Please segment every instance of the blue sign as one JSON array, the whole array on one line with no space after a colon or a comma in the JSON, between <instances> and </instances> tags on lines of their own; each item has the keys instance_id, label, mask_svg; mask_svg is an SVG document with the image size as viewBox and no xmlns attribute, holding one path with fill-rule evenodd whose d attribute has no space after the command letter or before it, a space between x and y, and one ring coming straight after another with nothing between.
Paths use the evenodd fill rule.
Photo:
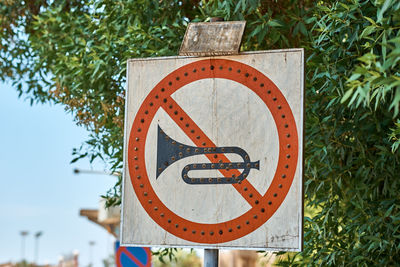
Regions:
<instances>
[{"instance_id":1,"label":"blue sign","mask_svg":"<svg viewBox=\"0 0 400 267\"><path fill-rule=\"evenodd\" d=\"M120 242L116 241L115 245L116 249L116 263L117 267L151 267L151 252L150 248L144 247L128 247L120 246Z\"/></svg>"}]
</instances>

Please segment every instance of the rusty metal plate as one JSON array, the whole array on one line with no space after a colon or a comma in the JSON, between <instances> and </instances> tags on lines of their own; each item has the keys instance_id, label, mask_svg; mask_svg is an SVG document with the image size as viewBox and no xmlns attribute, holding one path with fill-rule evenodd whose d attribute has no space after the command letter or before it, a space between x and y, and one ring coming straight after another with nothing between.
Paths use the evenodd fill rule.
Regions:
<instances>
[{"instance_id":1,"label":"rusty metal plate","mask_svg":"<svg viewBox=\"0 0 400 267\"><path fill-rule=\"evenodd\" d=\"M179 55L190 56L206 56L229 55L238 54L240 46L246 23L245 21L231 21L227 22L214 22L194 23L190 23L187 28L180 50Z\"/></svg>"}]
</instances>

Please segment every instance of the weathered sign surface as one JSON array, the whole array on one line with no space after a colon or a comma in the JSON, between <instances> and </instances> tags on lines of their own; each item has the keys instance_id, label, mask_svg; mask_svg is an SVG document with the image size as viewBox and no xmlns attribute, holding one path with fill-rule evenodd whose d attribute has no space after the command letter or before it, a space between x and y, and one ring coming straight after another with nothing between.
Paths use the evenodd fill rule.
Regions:
<instances>
[{"instance_id":1,"label":"weathered sign surface","mask_svg":"<svg viewBox=\"0 0 400 267\"><path fill-rule=\"evenodd\" d=\"M125 132L123 203L121 231L121 241L123 245L185 247L262 249L296 251L302 248L303 193L302 188L303 114L303 91L304 57L302 49L283 50L245 53L233 56L201 58L187 57L175 57L128 60L128 85Z\"/></svg>"},{"instance_id":2,"label":"weathered sign surface","mask_svg":"<svg viewBox=\"0 0 400 267\"><path fill-rule=\"evenodd\" d=\"M227 55L238 54L240 46L246 23L245 21L231 21L227 22L209 22L189 23L179 53L180 55L195 56L204 56Z\"/></svg>"}]
</instances>

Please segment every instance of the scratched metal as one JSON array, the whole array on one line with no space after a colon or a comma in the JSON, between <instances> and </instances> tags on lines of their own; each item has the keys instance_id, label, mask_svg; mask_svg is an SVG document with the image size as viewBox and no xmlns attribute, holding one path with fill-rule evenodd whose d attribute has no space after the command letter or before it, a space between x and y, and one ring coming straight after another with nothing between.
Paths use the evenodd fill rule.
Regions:
<instances>
[{"instance_id":1,"label":"scratched metal","mask_svg":"<svg viewBox=\"0 0 400 267\"><path fill-rule=\"evenodd\" d=\"M157 164L156 180L166 168L178 160L188 157L203 154L225 154L232 153L240 155L244 162L232 162L226 163L222 162L216 163L195 163L186 165L182 170L181 177L188 184L231 184L240 183L245 179L246 179L251 169L255 169L259 170L260 163L259 161L251 162L248 153L240 147L196 147L183 144L172 139L158 126ZM206 177L192 178L187 174L192 170L210 170L212 169L243 169L242 173L238 176L226 177Z\"/></svg>"},{"instance_id":2,"label":"scratched metal","mask_svg":"<svg viewBox=\"0 0 400 267\"><path fill-rule=\"evenodd\" d=\"M246 23L245 21L231 21L227 22L211 22L189 23L178 55L193 56L206 56L229 55L238 54Z\"/></svg>"}]
</instances>

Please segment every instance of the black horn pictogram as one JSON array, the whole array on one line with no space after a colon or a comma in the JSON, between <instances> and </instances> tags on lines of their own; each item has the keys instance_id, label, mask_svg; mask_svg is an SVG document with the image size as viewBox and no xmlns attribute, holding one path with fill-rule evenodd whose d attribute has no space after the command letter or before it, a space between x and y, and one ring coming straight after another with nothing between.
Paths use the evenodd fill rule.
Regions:
<instances>
[{"instance_id":1,"label":"black horn pictogram","mask_svg":"<svg viewBox=\"0 0 400 267\"><path fill-rule=\"evenodd\" d=\"M239 183L245 179L246 179L251 169L255 169L259 170L259 161L251 162L248 153L242 148L233 146L225 147L198 147L182 144L171 138L158 126L157 160L156 180L166 168L175 162L181 159L192 156L204 154L237 154L244 160L241 162L237 162L201 163L195 163L186 165L181 172L182 178L187 184L232 184ZM193 178L189 176L189 172L193 170L220 170L223 169L227 170L234 169L239 169L243 170L240 175L228 177L209 177Z\"/></svg>"}]
</instances>

